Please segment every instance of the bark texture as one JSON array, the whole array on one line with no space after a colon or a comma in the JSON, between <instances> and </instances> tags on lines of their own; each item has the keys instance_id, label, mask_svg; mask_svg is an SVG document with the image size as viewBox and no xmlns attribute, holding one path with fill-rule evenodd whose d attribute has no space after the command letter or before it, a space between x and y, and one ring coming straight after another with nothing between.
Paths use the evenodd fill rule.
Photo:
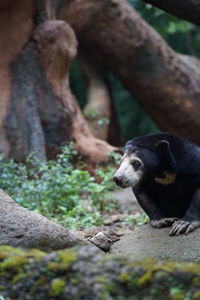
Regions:
<instances>
[{"instance_id":1,"label":"bark texture","mask_svg":"<svg viewBox=\"0 0 200 300\"><path fill-rule=\"evenodd\" d=\"M162 130L185 136L195 141L200 143L200 120L199 116L200 104L200 61L194 58L181 55L173 51L157 33L141 19L141 18L127 2L120 0L103 0L99 2L88 0L74 0L62 16L66 20L71 24L77 35L80 43L89 51L91 56L99 62L113 71L130 91L135 95L138 100Z\"/></svg>"},{"instance_id":2,"label":"bark texture","mask_svg":"<svg viewBox=\"0 0 200 300\"><path fill-rule=\"evenodd\" d=\"M0 102L2 107L0 115L0 135L1 139L0 148L1 152L12 157L18 161L23 161L30 152L33 152L39 159L54 158L60 150L60 147L70 141L74 141L78 151L89 161L96 162L105 161L108 157L108 152L116 149L103 141L96 139L91 132L86 121L83 116L75 99L71 92L69 85L68 74L71 62L75 56L77 51L77 41L73 30L65 21L47 20L47 15L52 19L57 16L57 11L63 7L63 2L47 1L24 1L20 4L6 3L3 2L0 7L1 24L0 50L2 54L0 61L1 68L0 75L0 86L2 86L2 92L0 98ZM12 18L13 22L8 23L7 18ZM4 49L10 49L9 52Z\"/></svg>"},{"instance_id":3,"label":"bark texture","mask_svg":"<svg viewBox=\"0 0 200 300\"><path fill-rule=\"evenodd\" d=\"M76 144L78 151L87 158L95 162L106 160L108 152L114 150L114 147L108 145L107 143L97 139L92 134L87 123L82 114L74 96L72 94L69 87L68 73L71 61L74 57L76 53L76 39L74 34L69 25L62 21L46 21L38 27L34 35L37 45L39 51L39 55L43 70L47 79L47 82L51 85L54 97L53 96L51 105L48 97L41 99L40 108L43 126L46 133L47 146L47 151L54 154L60 150L57 148L67 141L73 140ZM58 121L53 129L54 122ZM60 141L57 140L59 137Z\"/></svg>"},{"instance_id":4,"label":"bark texture","mask_svg":"<svg viewBox=\"0 0 200 300\"><path fill-rule=\"evenodd\" d=\"M3 0L0 4L0 54L0 88L1 92L0 97L0 152L6 155L10 152L10 145L6 133L4 129L4 120L7 114L7 111L11 94L11 74L9 65L16 57L28 40L31 32L33 28L33 21L34 9L32 1L28 1L24 0L20 1L7 0Z\"/></svg>"},{"instance_id":5,"label":"bark texture","mask_svg":"<svg viewBox=\"0 0 200 300\"><path fill-rule=\"evenodd\" d=\"M165 11L181 18L197 25L200 25L200 17L199 19L200 13L200 2L197 0L189 0L185 1L181 0L142 0L145 2L153 5L161 9L165 10Z\"/></svg>"}]
</instances>

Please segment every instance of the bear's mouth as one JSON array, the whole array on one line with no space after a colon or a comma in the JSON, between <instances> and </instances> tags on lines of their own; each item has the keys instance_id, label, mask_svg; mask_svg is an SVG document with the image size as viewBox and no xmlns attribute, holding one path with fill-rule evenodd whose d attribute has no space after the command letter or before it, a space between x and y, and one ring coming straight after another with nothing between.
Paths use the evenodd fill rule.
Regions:
<instances>
[{"instance_id":1,"label":"bear's mouth","mask_svg":"<svg viewBox=\"0 0 200 300\"><path fill-rule=\"evenodd\" d=\"M119 178L114 176L113 179L113 180L119 187L124 188L134 187L138 185L140 183L141 179L142 178L138 178L138 180L130 181L132 180L127 180L123 178Z\"/></svg>"}]
</instances>

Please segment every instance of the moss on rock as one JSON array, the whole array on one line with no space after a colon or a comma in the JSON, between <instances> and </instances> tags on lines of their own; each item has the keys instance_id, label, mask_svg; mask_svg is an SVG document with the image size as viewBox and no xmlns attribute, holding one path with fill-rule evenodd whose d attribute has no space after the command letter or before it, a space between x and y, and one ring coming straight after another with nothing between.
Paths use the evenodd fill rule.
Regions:
<instances>
[{"instance_id":1,"label":"moss on rock","mask_svg":"<svg viewBox=\"0 0 200 300\"><path fill-rule=\"evenodd\" d=\"M157 262L153 259L138 262L106 255L93 246L88 245L75 248L46 253L36 250L28 250L16 249L5 246L0 246L0 295L5 298L29 300L32 299L70 299L105 300L109 299L122 300L122 299L131 300L145 299L152 300L178 300L193 299L200 300L200 265L191 263Z\"/></svg>"},{"instance_id":2,"label":"moss on rock","mask_svg":"<svg viewBox=\"0 0 200 300\"><path fill-rule=\"evenodd\" d=\"M51 283L51 288L50 295L53 296L60 296L60 295L62 292L66 284L66 281L65 280L56 278L57 279L53 279Z\"/></svg>"},{"instance_id":3,"label":"moss on rock","mask_svg":"<svg viewBox=\"0 0 200 300\"><path fill-rule=\"evenodd\" d=\"M196 291L193 295L193 299L196 300L200 300L200 291Z\"/></svg>"}]
</instances>

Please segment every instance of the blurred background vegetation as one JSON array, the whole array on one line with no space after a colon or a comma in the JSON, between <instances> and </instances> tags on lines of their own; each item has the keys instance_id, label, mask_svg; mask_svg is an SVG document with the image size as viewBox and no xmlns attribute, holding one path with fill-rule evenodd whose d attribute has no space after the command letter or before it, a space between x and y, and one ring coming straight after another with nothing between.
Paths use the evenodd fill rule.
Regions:
<instances>
[{"instance_id":1,"label":"blurred background vegetation","mask_svg":"<svg viewBox=\"0 0 200 300\"><path fill-rule=\"evenodd\" d=\"M102 166L98 166L91 175L87 169L87 165L78 157L73 145L67 145L58 156L56 160L45 162L38 161L33 157L28 157L25 164L13 162L15 160L4 160L0 155L0 187L11 196L20 204L28 209L37 211L71 229L103 225L106 218L113 212L130 214L125 220L130 225L141 224L147 222L147 218L144 214L132 213L119 210L118 203L111 197L111 192L116 188L112 182L112 178L116 165L119 161L119 155L113 153L111 159L110 164ZM128 0L149 24L155 28L173 49L183 54L198 56L197 53L200 53L200 33L197 27L187 22L166 13L150 5L138 0ZM138 135L142 135L159 131L159 130L148 115L133 97L122 85L116 77L110 72L108 75L111 91L121 130L123 144L128 140ZM72 90L79 102L81 108L83 108L86 102L86 90L83 78L79 70L77 61L74 61L71 69L70 80Z\"/></svg>"},{"instance_id":2,"label":"blurred background vegetation","mask_svg":"<svg viewBox=\"0 0 200 300\"><path fill-rule=\"evenodd\" d=\"M129 0L129 2L142 16L166 41L173 49L181 53L196 56L200 53L200 34L198 27L156 8L149 4L146 4L139 0ZM135 136L158 132L159 129L148 115L127 90L122 85L111 72L109 75L109 81L120 126L122 137L122 142L124 143ZM71 69L71 87L79 102L82 109L86 102L84 81L79 71L76 61L75 61Z\"/></svg>"}]
</instances>

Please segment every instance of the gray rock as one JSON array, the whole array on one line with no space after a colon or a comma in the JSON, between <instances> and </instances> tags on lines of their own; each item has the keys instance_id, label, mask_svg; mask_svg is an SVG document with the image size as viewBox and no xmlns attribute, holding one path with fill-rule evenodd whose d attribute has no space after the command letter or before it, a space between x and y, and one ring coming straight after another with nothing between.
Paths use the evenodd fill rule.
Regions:
<instances>
[{"instance_id":1,"label":"gray rock","mask_svg":"<svg viewBox=\"0 0 200 300\"><path fill-rule=\"evenodd\" d=\"M10 197L4 192L0 188L0 245L8 245L16 247L29 248L38 248L42 250L60 249L68 247L73 246L78 243L78 239L65 228L51 221L39 214L28 210L24 208L19 205Z\"/></svg>"},{"instance_id":2,"label":"gray rock","mask_svg":"<svg viewBox=\"0 0 200 300\"><path fill-rule=\"evenodd\" d=\"M108 251L109 251L111 246L113 242L112 239L111 239L102 232L97 233L96 235L89 239L89 241L98 247L107 252Z\"/></svg>"},{"instance_id":3,"label":"gray rock","mask_svg":"<svg viewBox=\"0 0 200 300\"><path fill-rule=\"evenodd\" d=\"M153 258L161 260L167 260L183 262L200 262L200 227L196 230L188 235L173 236L169 236L169 232L170 228L165 228L161 229L153 228L149 225L145 225L137 228L133 232L122 237L121 240L113 244L111 248L111 253L117 255L128 257L134 260L141 260L145 258Z\"/></svg>"}]
</instances>

